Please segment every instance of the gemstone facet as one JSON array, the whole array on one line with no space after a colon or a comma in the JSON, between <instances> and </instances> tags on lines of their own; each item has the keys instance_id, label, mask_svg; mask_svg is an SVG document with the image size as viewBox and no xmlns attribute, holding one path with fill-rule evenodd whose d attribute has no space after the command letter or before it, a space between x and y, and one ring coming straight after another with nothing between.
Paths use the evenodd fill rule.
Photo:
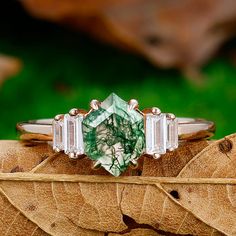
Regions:
<instances>
[{"instance_id":1,"label":"gemstone facet","mask_svg":"<svg viewBox=\"0 0 236 236\"><path fill-rule=\"evenodd\" d=\"M178 149L178 122L177 118L173 119L167 119L167 149L172 150L176 149L177 147Z\"/></svg>"},{"instance_id":2,"label":"gemstone facet","mask_svg":"<svg viewBox=\"0 0 236 236\"><path fill-rule=\"evenodd\" d=\"M167 133L166 124L166 115L164 114L157 115L151 114L146 114L146 123L145 127L146 139L146 153L151 155L154 154L165 154L166 152Z\"/></svg>"},{"instance_id":3,"label":"gemstone facet","mask_svg":"<svg viewBox=\"0 0 236 236\"><path fill-rule=\"evenodd\" d=\"M84 147L82 129L82 123L83 117L82 115L72 116L68 114L67 113L64 117L64 150L66 154L73 153L76 155L80 155L84 153Z\"/></svg>"},{"instance_id":4,"label":"gemstone facet","mask_svg":"<svg viewBox=\"0 0 236 236\"><path fill-rule=\"evenodd\" d=\"M161 113L163 114L156 115L151 113L147 113L149 114L146 114L145 124L146 144L146 153L151 155L158 154L158 155L165 154L167 149L169 150L173 150L177 148L178 146L178 122L177 118L170 118L167 114Z\"/></svg>"},{"instance_id":5,"label":"gemstone facet","mask_svg":"<svg viewBox=\"0 0 236 236\"><path fill-rule=\"evenodd\" d=\"M52 123L53 131L53 149L56 150L60 151L64 149L63 138L63 120L61 119L57 120L53 120L53 125Z\"/></svg>"},{"instance_id":6,"label":"gemstone facet","mask_svg":"<svg viewBox=\"0 0 236 236\"><path fill-rule=\"evenodd\" d=\"M100 162L101 166L115 176L119 176L122 172L126 170L132 160L138 159L143 154L145 146L144 124L143 115L134 109L130 109L129 105L115 94L113 92L107 99L102 102L100 107L87 115L83 121L83 130L85 149L85 154L92 160Z\"/></svg>"}]
</instances>

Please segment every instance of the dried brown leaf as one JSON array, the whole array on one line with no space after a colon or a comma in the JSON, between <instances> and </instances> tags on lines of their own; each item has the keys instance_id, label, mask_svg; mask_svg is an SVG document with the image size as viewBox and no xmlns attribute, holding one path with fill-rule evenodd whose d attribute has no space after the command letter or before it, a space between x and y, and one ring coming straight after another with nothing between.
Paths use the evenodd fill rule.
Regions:
<instances>
[{"instance_id":1,"label":"dried brown leaf","mask_svg":"<svg viewBox=\"0 0 236 236\"><path fill-rule=\"evenodd\" d=\"M190 234L195 235L235 235L236 224L235 220L235 184L217 184L218 178L228 177L235 178L234 167L236 134L210 144L206 141L189 142L182 146L175 152L166 154L160 160L154 160L148 157L143 157L138 171L129 170L125 175L142 175L138 177L132 176L118 178L105 176L106 172L102 170L95 171L90 168L90 161L86 158L72 162L65 155L52 153L50 145L39 143L21 143L14 141L0 141L0 161L3 173L0 177L1 202L0 211L6 211L2 215L2 222L10 222L3 225L6 235L21 235L17 232L28 232L24 235L103 235L152 235ZM210 178L211 184L193 182L205 177ZM188 178L189 183L179 181ZM31 231L35 229L35 234ZM168 180L172 180L171 184Z\"/></svg>"},{"instance_id":2,"label":"dried brown leaf","mask_svg":"<svg viewBox=\"0 0 236 236\"><path fill-rule=\"evenodd\" d=\"M21 71L22 64L20 60L16 58L0 54L0 87L6 79L19 73L20 69Z\"/></svg>"},{"instance_id":3,"label":"dried brown leaf","mask_svg":"<svg viewBox=\"0 0 236 236\"><path fill-rule=\"evenodd\" d=\"M122 235L125 236L142 236L146 235L151 236L161 236L165 234L160 234L153 230L149 229L134 229L129 232ZM121 234L111 233L109 234L107 235L109 236L118 236Z\"/></svg>"},{"instance_id":4,"label":"dried brown leaf","mask_svg":"<svg viewBox=\"0 0 236 236\"><path fill-rule=\"evenodd\" d=\"M138 53L146 57L155 65L163 67L177 67L190 74L195 76L199 76L197 68L209 60L224 42L228 40L234 36L236 31L235 22L236 6L236 2L232 0L197 0L168 1L158 0L89 0L85 1L79 0L62 0L58 1L52 0L21 0L25 8L34 16L52 21L69 25L93 35L94 36L122 48L125 48Z\"/></svg>"}]
</instances>

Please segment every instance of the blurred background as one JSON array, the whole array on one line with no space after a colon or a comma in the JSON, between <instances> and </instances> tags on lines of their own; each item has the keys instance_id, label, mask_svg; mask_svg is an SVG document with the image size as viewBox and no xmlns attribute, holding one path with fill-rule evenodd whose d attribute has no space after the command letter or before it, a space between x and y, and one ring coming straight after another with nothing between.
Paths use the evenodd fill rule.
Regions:
<instances>
[{"instance_id":1,"label":"blurred background","mask_svg":"<svg viewBox=\"0 0 236 236\"><path fill-rule=\"evenodd\" d=\"M103 100L113 91L126 100L133 98L139 99L140 108L158 106L162 111L174 113L178 116L201 117L215 121L217 126L216 139L236 131L236 42L235 38L236 28L236 2L232 0L221 1L217 0L181 0L177 1L161 0L60 0L23 0L19 1L2 1L0 7L0 139L17 139L15 125L17 121L41 118L50 118L60 113L66 113L70 108L77 107L87 109L90 100L94 98Z\"/></svg>"}]
</instances>

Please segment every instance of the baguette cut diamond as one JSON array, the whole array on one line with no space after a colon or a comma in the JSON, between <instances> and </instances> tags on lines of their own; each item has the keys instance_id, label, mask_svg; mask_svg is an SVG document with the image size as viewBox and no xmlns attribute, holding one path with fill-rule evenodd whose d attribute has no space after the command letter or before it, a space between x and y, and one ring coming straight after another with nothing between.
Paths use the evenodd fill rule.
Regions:
<instances>
[{"instance_id":1,"label":"baguette cut diamond","mask_svg":"<svg viewBox=\"0 0 236 236\"><path fill-rule=\"evenodd\" d=\"M59 120L53 120L53 125L52 123L53 129L53 149L56 150L60 151L64 149L63 140L63 120L61 119Z\"/></svg>"},{"instance_id":2,"label":"baguette cut diamond","mask_svg":"<svg viewBox=\"0 0 236 236\"><path fill-rule=\"evenodd\" d=\"M84 154L84 146L83 135L82 126L83 116L81 115L77 115L76 120L76 131L77 135L76 144L76 153L77 155L81 155Z\"/></svg>"},{"instance_id":3,"label":"baguette cut diamond","mask_svg":"<svg viewBox=\"0 0 236 236\"><path fill-rule=\"evenodd\" d=\"M164 114L157 115L151 114L146 114L146 123L145 127L146 139L146 153L151 155L156 154L165 154L166 152L167 138L167 126L166 115Z\"/></svg>"},{"instance_id":4,"label":"baguette cut diamond","mask_svg":"<svg viewBox=\"0 0 236 236\"><path fill-rule=\"evenodd\" d=\"M68 115L70 114L66 114L64 117L64 150L66 154L73 153L77 155L80 155L84 153L84 147L82 129L82 125L83 117L82 115L72 116Z\"/></svg>"},{"instance_id":5,"label":"baguette cut diamond","mask_svg":"<svg viewBox=\"0 0 236 236\"><path fill-rule=\"evenodd\" d=\"M178 149L178 122L177 118L173 119L167 119L167 149L172 150L176 149L177 147Z\"/></svg>"}]
</instances>

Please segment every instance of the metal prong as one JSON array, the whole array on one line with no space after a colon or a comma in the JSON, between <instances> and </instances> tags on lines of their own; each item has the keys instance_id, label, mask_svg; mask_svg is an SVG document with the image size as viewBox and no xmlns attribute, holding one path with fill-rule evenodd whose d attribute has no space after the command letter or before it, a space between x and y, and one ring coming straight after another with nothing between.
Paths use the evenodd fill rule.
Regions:
<instances>
[{"instance_id":1,"label":"metal prong","mask_svg":"<svg viewBox=\"0 0 236 236\"><path fill-rule=\"evenodd\" d=\"M154 160L155 159L159 159L161 156L161 155L156 153L154 154L153 155Z\"/></svg>"},{"instance_id":2,"label":"metal prong","mask_svg":"<svg viewBox=\"0 0 236 236\"><path fill-rule=\"evenodd\" d=\"M138 163L137 160L134 159L130 161L132 169L133 168L134 169L138 167Z\"/></svg>"},{"instance_id":3,"label":"metal prong","mask_svg":"<svg viewBox=\"0 0 236 236\"><path fill-rule=\"evenodd\" d=\"M74 108L70 110L69 113L71 116L76 116L79 112L80 111L76 108Z\"/></svg>"},{"instance_id":4,"label":"metal prong","mask_svg":"<svg viewBox=\"0 0 236 236\"><path fill-rule=\"evenodd\" d=\"M77 158L78 157L85 154L83 153L85 152L80 151L79 150L76 154Z\"/></svg>"},{"instance_id":5,"label":"metal prong","mask_svg":"<svg viewBox=\"0 0 236 236\"><path fill-rule=\"evenodd\" d=\"M68 155L70 159L77 159L77 157L75 153L69 153Z\"/></svg>"},{"instance_id":6,"label":"metal prong","mask_svg":"<svg viewBox=\"0 0 236 236\"><path fill-rule=\"evenodd\" d=\"M167 114L167 118L168 118L172 120L173 120L177 117L173 114L171 113L169 113Z\"/></svg>"},{"instance_id":7,"label":"metal prong","mask_svg":"<svg viewBox=\"0 0 236 236\"><path fill-rule=\"evenodd\" d=\"M138 161L137 163L137 160L134 159L130 161L133 165L137 165Z\"/></svg>"},{"instance_id":8,"label":"metal prong","mask_svg":"<svg viewBox=\"0 0 236 236\"><path fill-rule=\"evenodd\" d=\"M98 110L101 104L98 100L93 99L90 103L90 107L94 110Z\"/></svg>"},{"instance_id":9,"label":"metal prong","mask_svg":"<svg viewBox=\"0 0 236 236\"><path fill-rule=\"evenodd\" d=\"M170 152L175 150L175 148L169 148L168 151L170 151Z\"/></svg>"},{"instance_id":10,"label":"metal prong","mask_svg":"<svg viewBox=\"0 0 236 236\"><path fill-rule=\"evenodd\" d=\"M139 105L137 100L136 99L131 99L128 103L129 105L129 109L132 110L137 109Z\"/></svg>"},{"instance_id":11,"label":"metal prong","mask_svg":"<svg viewBox=\"0 0 236 236\"><path fill-rule=\"evenodd\" d=\"M161 114L161 110L160 109L156 107L152 107L152 114L156 115L160 115Z\"/></svg>"},{"instance_id":12,"label":"metal prong","mask_svg":"<svg viewBox=\"0 0 236 236\"><path fill-rule=\"evenodd\" d=\"M54 148L54 151L58 153L61 151L59 148Z\"/></svg>"},{"instance_id":13,"label":"metal prong","mask_svg":"<svg viewBox=\"0 0 236 236\"><path fill-rule=\"evenodd\" d=\"M87 156L84 154L80 154L76 153L76 159L80 160L81 159L85 158Z\"/></svg>"},{"instance_id":14,"label":"metal prong","mask_svg":"<svg viewBox=\"0 0 236 236\"><path fill-rule=\"evenodd\" d=\"M95 170L100 168L101 167L101 163L99 161L95 161L97 162L94 162L92 168L95 169Z\"/></svg>"},{"instance_id":15,"label":"metal prong","mask_svg":"<svg viewBox=\"0 0 236 236\"><path fill-rule=\"evenodd\" d=\"M62 119L63 117L63 115L61 114L57 115L54 117L55 122L56 121L58 121Z\"/></svg>"}]
</instances>

